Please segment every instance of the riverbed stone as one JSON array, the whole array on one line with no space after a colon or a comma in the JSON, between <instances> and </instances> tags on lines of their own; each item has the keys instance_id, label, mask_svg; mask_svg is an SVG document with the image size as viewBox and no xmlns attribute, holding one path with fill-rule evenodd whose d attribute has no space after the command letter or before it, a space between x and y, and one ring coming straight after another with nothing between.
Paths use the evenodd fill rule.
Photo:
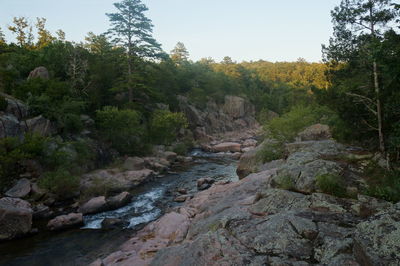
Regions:
<instances>
[{"instance_id":1,"label":"riverbed stone","mask_svg":"<svg viewBox=\"0 0 400 266\"><path fill-rule=\"evenodd\" d=\"M83 214L89 214L96 213L104 211L108 208L105 196L100 196L91 199L85 203L81 206L80 205L79 211Z\"/></svg>"},{"instance_id":2,"label":"riverbed stone","mask_svg":"<svg viewBox=\"0 0 400 266\"><path fill-rule=\"evenodd\" d=\"M163 157L167 159L170 162L175 162L177 158L177 154L175 152L169 151L167 151L163 153Z\"/></svg>"},{"instance_id":3,"label":"riverbed stone","mask_svg":"<svg viewBox=\"0 0 400 266\"><path fill-rule=\"evenodd\" d=\"M54 231L55 230L61 230L79 226L83 225L83 217L82 213L69 213L71 214L58 216L48 222L47 226L50 230Z\"/></svg>"},{"instance_id":4,"label":"riverbed stone","mask_svg":"<svg viewBox=\"0 0 400 266\"><path fill-rule=\"evenodd\" d=\"M81 192L85 192L87 190L101 186L107 189L108 192L119 192L128 190L138 186L139 185L149 181L155 174L153 170L147 169L127 171L122 171L119 169L100 169L84 175L81 180L80 186Z\"/></svg>"},{"instance_id":5,"label":"riverbed stone","mask_svg":"<svg viewBox=\"0 0 400 266\"><path fill-rule=\"evenodd\" d=\"M101 225L102 229L107 229L120 228L128 224L124 221L120 219L116 218L106 218L102 221Z\"/></svg>"},{"instance_id":6,"label":"riverbed stone","mask_svg":"<svg viewBox=\"0 0 400 266\"><path fill-rule=\"evenodd\" d=\"M31 183L28 179L24 178L18 180L16 184L4 194L8 197L19 198L23 198L29 195L29 194L31 190Z\"/></svg>"},{"instance_id":7,"label":"riverbed stone","mask_svg":"<svg viewBox=\"0 0 400 266\"><path fill-rule=\"evenodd\" d=\"M299 137L301 141L318 140L324 140L329 139L332 137L330 129L328 125L320 124L315 124L308 127L303 131L298 134Z\"/></svg>"},{"instance_id":8,"label":"riverbed stone","mask_svg":"<svg viewBox=\"0 0 400 266\"><path fill-rule=\"evenodd\" d=\"M111 197L107 199L107 209L117 209L122 207L130 203L132 198L132 195L128 192L124 191L126 192L121 192L121 193L115 196Z\"/></svg>"},{"instance_id":9,"label":"riverbed stone","mask_svg":"<svg viewBox=\"0 0 400 266\"><path fill-rule=\"evenodd\" d=\"M225 142L216 145L212 147L212 150L215 152L241 152L241 145L240 143L230 142Z\"/></svg>"},{"instance_id":10,"label":"riverbed stone","mask_svg":"<svg viewBox=\"0 0 400 266\"><path fill-rule=\"evenodd\" d=\"M128 157L124 162L123 167L124 169L129 170L141 170L145 168L145 163L144 159L143 159L139 157Z\"/></svg>"},{"instance_id":11,"label":"riverbed stone","mask_svg":"<svg viewBox=\"0 0 400 266\"><path fill-rule=\"evenodd\" d=\"M30 203L21 199L15 198L6 197L0 199L0 240L7 240L22 236L30 232L32 227L32 216L33 212Z\"/></svg>"}]
</instances>

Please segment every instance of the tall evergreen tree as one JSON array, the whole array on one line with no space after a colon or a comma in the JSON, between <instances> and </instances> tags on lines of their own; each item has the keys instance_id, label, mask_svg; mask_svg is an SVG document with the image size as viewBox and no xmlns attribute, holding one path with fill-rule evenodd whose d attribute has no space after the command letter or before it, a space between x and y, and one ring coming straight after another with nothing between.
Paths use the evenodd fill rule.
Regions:
<instances>
[{"instance_id":1,"label":"tall evergreen tree","mask_svg":"<svg viewBox=\"0 0 400 266\"><path fill-rule=\"evenodd\" d=\"M135 63L137 58L153 58L161 54L161 46L152 36L153 25L150 19L145 16L144 12L149 9L139 0L124 0L113 5L119 10L115 13L109 13L105 14L109 17L111 27L108 32L114 37L113 42L126 48L127 52L127 68L129 101L133 102L133 75L135 71Z\"/></svg>"},{"instance_id":2,"label":"tall evergreen tree","mask_svg":"<svg viewBox=\"0 0 400 266\"><path fill-rule=\"evenodd\" d=\"M174 48L175 49L171 50L170 56L173 61L179 65L183 63L188 61L189 57L189 53L185 46L182 42L178 42Z\"/></svg>"},{"instance_id":3,"label":"tall evergreen tree","mask_svg":"<svg viewBox=\"0 0 400 266\"><path fill-rule=\"evenodd\" d=\"M372 99L366 96L352 93L347 95L355 98L358 102L363 102L376 118L376 126L370 125L370 127L378 131L380 152L385 153L385 144L383 128L383 118L381 98L381 93L382 87L380 83L379 67L377 61L382 34L387 30L390 22L394 20L395 16L391 0L342 0L339 6L334 9L331 13L334 25L334 37L330 39L330 43L329 47L323 47L325 57L328 61L347 62L354 60L358 57L360 63L369 66L372 83L365 86L374 88L375 95Z\"/></svg>"}]
</instances>

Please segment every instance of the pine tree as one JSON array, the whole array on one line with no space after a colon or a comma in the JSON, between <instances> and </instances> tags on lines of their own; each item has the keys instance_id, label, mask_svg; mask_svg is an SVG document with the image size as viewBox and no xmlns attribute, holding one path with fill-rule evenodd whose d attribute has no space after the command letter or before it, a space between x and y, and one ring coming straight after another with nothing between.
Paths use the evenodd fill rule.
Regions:
<instances>
[{"instance_id":1,"label":"pine tree","mask_svg":"<svg viewBox=\"0 0 400 266\"><path fill-rule=\"evenodd\" d=\"M183 63L188 61L189 57L189 53L186 48L184 44L182 42L178 42L174 48L175 49L171 50L170 56L171 58L176 64L180 65Z\"/></svg>"},{"instance_id":2,"label":"pine tree","mask_svg":"<svg viewBox=\"0 0 400 266\"><path fill-rule=\"evenodd\" d=\"M364 103L367 108L376 118L377 126L368 125L373 129L378 131L380 152L385 153L385 144L383 128L383 119L381 97L381 88L377 58L382 35L389 25L389 23L395 19L395 14L393 9L391 0L342 0L339 6L334 9L331 13L334 25L334 37L330 39L330 43L329 47L323 47L325 57L328 61L347 62L354 60L354 56L363 56L361 61L370 66L373 83L369 84L374 88L375 95L373 99L366 96L352 93L348 93L349 96L353 97L359 102Z\"/></svg>"},{"instance_id":3,"label":"pine tree","mask_svg":"<svg viewBox=\"0 0 400 266\"><path fill-rule=\"evenodd\" d=\"M118 11L117 13L109 13L105 14L109 17L111 27L108 32L110 34L114 37L113 42L124 47L127 52L127 68L129 101L133 102L133 77L135 70L135 62L137 58L154 58L161 54L161 46L152 36L152 30L153 26L150 19L147 18L144 13L148 8L139 0L125 0L114 4Z\"/></svg>"}]
</instances>

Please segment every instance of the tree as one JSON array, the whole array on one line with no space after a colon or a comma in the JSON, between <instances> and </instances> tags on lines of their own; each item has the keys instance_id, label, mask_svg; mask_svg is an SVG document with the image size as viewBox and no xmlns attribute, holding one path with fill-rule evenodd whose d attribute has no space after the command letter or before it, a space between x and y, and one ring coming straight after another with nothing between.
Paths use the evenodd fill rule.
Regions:
<instances>
[{"instance_id":1,"label":"tree","mask_svg":"<svg viewBox=\"0 0 400 266\"><path fill-rule=\"evenodd\" d=\"M377 126L368 125L378 131L379 143L379 149L384 155L385 151L385 142L383 128L383 119L381 97L381 93L382 87L380 83L379 68L377 61L377 55L379 51L382 33L386 30L390 22L394 20L395 16L392 6L391 0L342 0L339 6L334 9L331 13L334 25L334 37L330 39L330 43L329 47L323 47L326 59L330 61L342 62L346 63L358 57L362 63L370 66L372 79L373 83L366 86L371 86L374 90L375 94L373 99L361 94L348 93L348 96L354 97L358 101L364 103L369 111L376 117Z\"/></svg>"},{"instance_id":2,"label":"tree","mask_svg":"<svg viewBox=\"0 0 400 266\"><path fill-rule=\"evenodd\" d=\"M14 17L13 20L14 25L13 26L9 26L8 28L12 33L16 34L16 38L18 43L20 47L24 47L30 44L31 44L33 38L32 37L32 31L26 18L24 17Z\"/></svg>"},{"instance_id":3,"label":"tree","mask_svg":"<svg viewBox=\"0 0 400 266\"><path fill-rule=\"evenodd\" d=\"M127 60L128 92L129 101L133 102L133 78L135 62L137 58L153 58L161 54L161 46L152 36L152 30L153 26L150 19L147 18L144 13L148 8L139 0L124 0L121 2L114 4L118 11L117 13L109 13L105 14L109 17L111 27L108 32L110 34L114 37L113 42L126 48L127 52Z\"/></svg>"},{"instance_id":4,"label":"tree","mask_svg":"<svg viewBox=\"0 0 400 266\"><path fill-rule=\"evenodd\" d=\"M183 63L188 61L189 57L189 53L186 48L184 44L182 42L178 42L174 48L171 52L170 56L173 61L179 65Z\"/></svg>"},{"instance_id":5,"label":"tree","mask_svg":"<svg viewBox=\"0 0 400 266\"><path fill-rule=\"evenodd\" d=\"M57 39L62 42L65 42L66 38L65 40L65 32L60 29L56 31Z\"/></svg>"},{"instance_id":6,"label":"tree","mask_svg":"<svg viewBox=\"0 0 400 266\"><path fill-rule=\"evenodd\" d=\"M225 64L227 65L231 64L235 64L235 63L232 59L231 57L227 56L225 56L221 62L221 64Z\"/></svg>"},{"instance_id":7,"label":"tree","mask_svg":"<svg viewBox=\"0 0 400 266\"><path fill-rule=\"evenodd\" d=\"M38 38L36 46L39 50L40 49L46 46L51 43L55 39L48 30L45 29L46 19L44 18L37 18L36 26L38 33Z\"/></svg>"},{"instance_id":8,"label":"tree","mask_svg":"<svg viewBox=\"0 0 400 266\"><path fill-rule=\"evenodd\" d=\"M6 43L5 38L5 36L0 26L0 44L5 44Z\"/></svg>"}]
</instances>

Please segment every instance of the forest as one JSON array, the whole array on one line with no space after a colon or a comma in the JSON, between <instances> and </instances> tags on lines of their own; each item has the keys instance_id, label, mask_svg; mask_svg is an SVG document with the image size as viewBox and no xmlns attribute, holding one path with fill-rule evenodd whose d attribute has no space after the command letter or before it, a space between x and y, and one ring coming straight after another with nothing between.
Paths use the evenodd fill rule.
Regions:
<instances>
[{"instance_id":1,"label":"forest","mask_svg":"<svg viewBox=\"0 0 400 266\"><path fill-rule=\"evenodd\" d=\"M219 63L208 57L195 62L189 59L189 52L180 41L172 51L163 51L160 44L152 36L153 24L146 16L147 7L139 1L126 0L115 4L116 12L107 14L110 24L109 31L99 35L89 32L83 42L70 42L62 29L52 34L46 27L46 18L37 18L33 24L28 22L33 18L15 17L7 29L0 29L0 112L7 109L6 97L12 97L28 104L31 115L41 115L53 123L55 129L49 137L27 134L23 138L6 136L0 139L0 187L4 190L25 170L20 166L28 159L39 159L45 171L40 183L45 187L55 191L61 187L76 187L77 177L86 170L84 165L93 161L93 141L98 141L121 156L146 155L154 145L179 143L177 150L187 151L194 143L189 139L179 132L187 126L187 118L180 112L177 95L187 96L200 109L211 99L222 103L226 95L237 95L246 98L255 105L258 122L263 125L265 130L283 141L291 141L298 132L307 126L320 122L330 126L336 139L342 142L361 146L369 150L379 152L387 163L381 196L394 194L387 189L400 190L399 164L400 160L400 6L389 1L344 1L331 12L334 31L329 43L322 46L323 62L308 62L301 58L294 62L271 62L265 61L235 62L228 55ZM38 66L43 66L49 71L46 78L28 78L30 72ZM64 151L69 145L78 150L79 156L72 158ZM8 29L16 40L6 40L4 33ZM268 120L268 111L279 114L279 118ZM89 131L85 130L88 117L93 124ZM55 142L59 148L50 149Z\"/></svg>"}]
</instances>

